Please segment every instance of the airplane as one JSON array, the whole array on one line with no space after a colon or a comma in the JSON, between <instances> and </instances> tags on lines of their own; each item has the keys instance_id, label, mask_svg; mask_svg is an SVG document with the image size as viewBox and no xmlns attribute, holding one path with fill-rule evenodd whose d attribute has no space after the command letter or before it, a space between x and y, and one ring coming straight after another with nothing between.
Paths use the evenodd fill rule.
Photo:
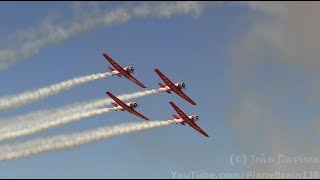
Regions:
<instances>
[{"instance_id":1,"label":"airplane","mask_svg":"<svg viewBox=\"0 0 320 180\"><path fill-rule=\"evenodd\" d=\"M121 77L121 74L122 75L131 81L135 83L143 88L146 88L146 86L144 85L133 76L130 74L134 72L134 67L132 66L128 66L124 68L122 67L110 57L105 53L102 55L111 63L114 68L110 67L108 67L112 72L113 75L117 75L117 76Z\"/></svg>"},{"instance_id":2,"label":"airplane","mask_svg":"<svg viewBox=\"0 0 320 180\"><path fill-rule=\"evenodd\" d=\"M143 115L133 109L139 105L135 102L133 102L125 103L119 99L109 92L105 92L117 103L112 102L112 104L116 107L120 107L121 112L122 111L126 110L131 113L137 116L138 116L143 119L149 121L149 119Z\"/></svg>"},{"instance_id":3,"label":"airplane","mask_svg":"<svg viewBox=\"0 0 320 180\"><path fill-rule=\"evenodd\" d=\"M183 82L180 82L175 84L164 75L159 69L155 69L156 72L165 83L166 85L159 83L158 83L161 88L163 88L167 89L166 91L168 94L172 94L171 93L170 91L174 91L175 93L189 102L193 105L196 105L196 103L182 91L186 86L187 85Z\"/></svg>"},{"instance_id":4,"label":"airplane","mask_svg":"<svg viewBox=\"0 0 320 180\"><path fill-rule=\"evenodd\" d=\"M199 120L199 116L198 115L194 115L188 116L176 105L171 101L170 102L171 106L172 106L179 115L180 116L173 115L174 119L181 119L184 121L180 122L182 125L185 125L185 123L189 124L190 126L202 134L207 137L209 137L209 135L200 128L195 122Z\"/></svg>"}]
</instances>

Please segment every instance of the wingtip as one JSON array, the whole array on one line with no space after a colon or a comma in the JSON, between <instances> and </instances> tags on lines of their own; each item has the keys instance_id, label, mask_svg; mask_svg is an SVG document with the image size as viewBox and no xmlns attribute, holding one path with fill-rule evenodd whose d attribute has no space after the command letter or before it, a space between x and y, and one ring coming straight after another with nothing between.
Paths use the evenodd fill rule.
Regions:
<instances>
[{"instance_id":1,"label":"wingtip","mask_svg":"<svg viewBox=\"0 0 320 180\"><path fill-rule=\"evenodd\" d=\"M205 137L209 137L209 136L205 131L203 134Z\"/></svg>"},{"instance_id":2,"label":"wingtip","mask_svg":"<svg viewBox=\"0 0 320 180\"><path fill-rule=\"evenodd\" d=\"M171 101L169 102L171 106L175 109L176 106L177 108L177 105L173 102Z\"/></svg>"},{"instance_id":3,"label":"wingtip","mask_svg":"<svg viewBox=\"0 0 320 180\"><path fill-rule=\"evenodd\" d=\"M141 83L139 86L143 88L148 88L143 84Z\"/></svg>"},{"instance_id":4,"label":"wingtip","mask_svg":"<svg viewBox=\"0 0 320 180\"><path fill-rule=\"evenodd\" d=\"M104 53L103 52L103 56L107 59L111 58L110 57L108 54Z\"/></svg>"}]
</instances>

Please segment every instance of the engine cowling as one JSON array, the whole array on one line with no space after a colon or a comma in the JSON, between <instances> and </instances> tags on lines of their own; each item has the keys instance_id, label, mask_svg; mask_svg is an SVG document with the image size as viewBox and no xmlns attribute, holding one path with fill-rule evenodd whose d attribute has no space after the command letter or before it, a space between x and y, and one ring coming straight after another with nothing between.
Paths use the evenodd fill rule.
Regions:
<instances>
[{"instance_id":1,"label":"engine cowling","mask_svg":"<svg viewBox=\"0 0 320 180\"><path fill-rule=\"evenodd\" d=\"M199 115L193 115L193 117L194 121L198 121L199 119Z\"/></svg>"},{"instance_id":2,"label":"engine cowling","mask_svg":"<svg viewBox=\"0 0 320 180\"><path fill-rule=\"evenodd\" d=\"M127 70L129 73L133 73L135 69L134 68L133 66L128 66Z\"/></svg>"},{"instance_id":3,"label":"engine cowling","mask_svg":"<svg viewBox=\"0 0 320 180\"><path fill-rule=\"evenodd\" d=\"M187 85L183 82L178 83L177 85L180 89L184 89L186 86Z\"/></svg>"},{"instance_id":4,"label":"engine cowling","mask_svg":"<svg viewBox=\"0 0 320 180\"><path fill-rule=\"evenodd\" d=\"M139 105L135 102L131 102L130 105L130 107L135 108Z\"/></svg>"}]
</instances>

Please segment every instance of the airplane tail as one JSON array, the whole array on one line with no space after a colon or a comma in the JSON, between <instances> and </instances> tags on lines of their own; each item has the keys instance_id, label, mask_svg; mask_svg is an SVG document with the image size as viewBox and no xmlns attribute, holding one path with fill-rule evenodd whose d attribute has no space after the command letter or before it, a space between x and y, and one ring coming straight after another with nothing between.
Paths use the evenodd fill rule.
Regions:
<instances>
[{"instance_id":1,"label":"airplane tail","mask_svg":"<svg viewBox=\"0 0 320 180\"><path fill-rule=\"evenodd\" d=\"M118 107L118 104L112 102L112 103L114 107ZM119 110L123 111L125 110L121 109Z\"/></svg>"},{"instance_id":2,"label":"airplane tail","mask_svg":"<svg viewBox=\"0 0 320 180\"><path fill-rule=\"evenodd\" d=\"M158 84L161 88L165 88L166 86L164 84L158 83ZM165 91L169 94L171 94L170 90L167 90Z\"/></svg>"},{"instance_id":3,"label":"airplane tail","mask_svg":"<svg viewBox=\"0 0 320 180\"><path fill-rule=\"evenodd\" d=\"M179 119L181 118L177 116L173 114L174 115L172 115L174 119ZM185 123L184 122L180 122L180 124L185 125ZM176 122L176 124L177 124L177 123Z\"/></svg>"},{"instance_id":4,"label":"airplane tail","mask_svg":"<svg viewBox=\"0 0 320 180\"><path fill-rule=\"evenodd\" d=\"M109 67L108 66L109 70L114 71L116 69L111 68L113 67Z\"/></svg>"},{"instance_id":5,"label":"airplane tail","mask_svg":"<svg viewBox=\"0 0 320 180\"><path fill-rule=\"evenodd\" d=\"M181 119L179 117L173 114L174 115L172 115L174 119Z\"/></svg>"},{"instance_id":6,"label":"airplane tail","mask_svg":"<svg viewBox=\"0 0 320 180\"><path fill-rule=\"evenodd\" d=\"M115 69L111 67L107 67L110 69L108 70L115 71ZM119 77L121 77L121 74L119 72L118 74L114 74L117 75ZM112 77L114 75L113 73Z\"/></svg>"}]
</instances>

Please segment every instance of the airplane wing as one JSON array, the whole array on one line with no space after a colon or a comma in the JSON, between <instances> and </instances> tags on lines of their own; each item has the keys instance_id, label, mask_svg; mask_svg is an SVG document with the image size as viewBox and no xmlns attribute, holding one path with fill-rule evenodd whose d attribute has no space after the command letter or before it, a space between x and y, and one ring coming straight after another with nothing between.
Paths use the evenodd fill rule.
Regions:
<instances>
[{"instance_id":1,"label":"airplane wing","mask_svg":"<svg viewBox=\"0 0 320 180\"><path fill-rule=\"evenodd\" d=\"M177 88L176 87L177 91L173 90L175 92L181 97L188 101L189 102L193 105L196 105L196 103L189 97L181 90Z\"/></svg>"},{"instance_id":2,"label":"airplane wing","mask_svg":"<svg viewBox=\"0 0 320 180\"><path fill-rule=\"evenodd\" d=\"M124 76L130 80L138 85L143 88L146 88L146 86L144 85L134 77L130 74L128 73L122 75Z\"/></svg>"},{"instance_id":3,"label":"airplane wing","mask_svg":"<svg viewBox=\"0 0 320 180\"><path fill-rule=\"evenodd\" d=\"M128 79L135 83L143 88L146 88L146 86L144 85L129 73L124 70L123 67L122 67L110 57L106 54L104 53L103 55L114 67L117 71Z\"/></svg>"},{"instance_id":4,"label":"airplane wing","mask_svg":"<svg viewBox=\"0 0 320 180\"><path fill-rule=\"evenodd\" d=\"M209 137L209 135L204 131L195 123L191 121L187 122L190 126L202 134L207 137Z\"/></svg>"},{"instance_id":5,"label":"airplane wing","mask_svg":"<svg viewBox=\"0 0 320 180\"><path fill-rule=\"evenodd\" d=\"M195 122L190 120L188 116L178 107L172 102L170 102L171 105L176 111L184 121L185 122L187 123L193 128L202 134L207 137L209 137L209 135L198 126Z\"/></svg>"},{"instance_id":6,"label":"airplane wing","mask_svg":"<svg viewBox=\"0 0 320 180\"><path fill-rule=\"evenodd\" d=\"M193 105L196 105L196 103L182 91L182 90L175 86L176 85L160 71L157 69L155 69L156 72L165 83L169 86L171 90L175 92L175 93L189 102Z\"/></svg>"},{"instance_id":7,"label":"airplane wing","mask_svg":"<svg viewBox=\"0 0 320 180\"><path fill-rule=\"evenodd\" d=\"M127 111L145 120L149 121L150 119L146 117L140 113L133 109L132 108L128 109L125 108Z\"/></svg>"},{"instance_id":8,"label":"airplane wing","mask_svg":"<svg viewBox=\"0 0 320 180\"><path fill-rule=\"evenodd\" d=\"M122 74L124 73L122 72L125 72L122 66L121 66L110 57L106 54L104 52L103 56L112 64L112 67L113 65L115 69Z\"/></svg>"},{"instance_id":9,"label":"airplane wing","mask_svg":"<svg viewBox=\"0 0 320 180\"><path fill-rule=\"evenodd\" d=\"M148 118L136 111L131 107L129 106L125 103L119 99L109 92L106 92L110 97L124 109L133 114L140 117L145 120L149 120Z\"/></svg>"}]
</instances>

